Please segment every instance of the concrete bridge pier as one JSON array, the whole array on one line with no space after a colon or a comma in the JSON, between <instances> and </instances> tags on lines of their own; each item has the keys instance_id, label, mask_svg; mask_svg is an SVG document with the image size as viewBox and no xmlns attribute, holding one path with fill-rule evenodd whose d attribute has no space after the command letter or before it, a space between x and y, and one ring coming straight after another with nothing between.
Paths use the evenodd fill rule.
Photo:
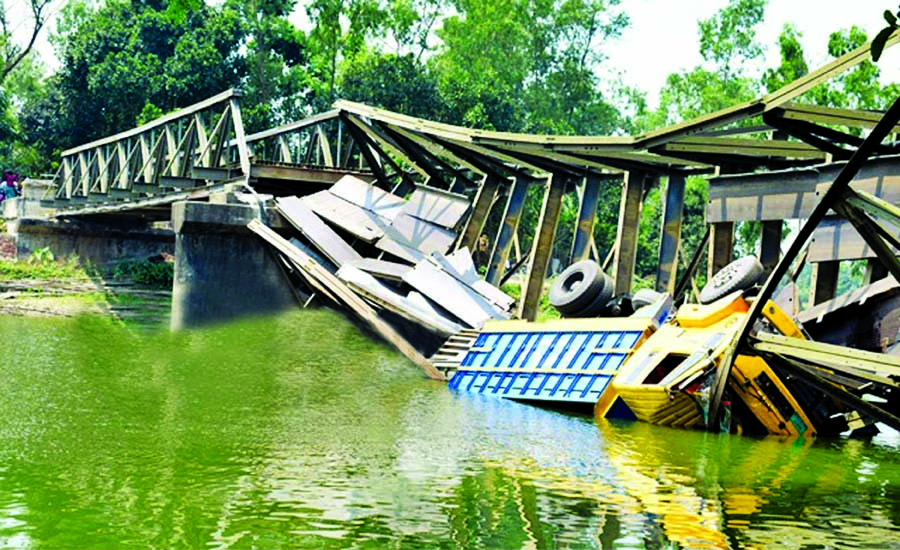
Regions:
<instances>
[{"instance_id":1,"label":"concrete bridge pier","mask_svg":"<svg viewBox=\"0 0 900 550\"><path fill-rule=\"evenodd\" d=\"M247 223L258 216L259 209L239 204L218 204L185 201L173 204L172 219L175 235L175 267L172 299L171 328L175 330L230 320L245 316L275 313L297 305L296 299L275 258L257 236L246 228Z\"/></svg>"}]
</instances>

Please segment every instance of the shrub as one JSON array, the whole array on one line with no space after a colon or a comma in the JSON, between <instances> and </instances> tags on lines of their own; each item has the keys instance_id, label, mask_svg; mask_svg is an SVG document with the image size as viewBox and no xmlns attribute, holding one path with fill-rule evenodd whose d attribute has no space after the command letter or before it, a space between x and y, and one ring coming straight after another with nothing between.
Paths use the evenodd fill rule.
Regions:
<instances>
[{"instance_id":1,"label":"shrub","mask_svg":"<svg viewBox=\"0 0 900 550\"><path fill-rule=\"evenodd\" d=\"M127 260L118 262L114 268L113 275L113 280L130 280L137 284L156 289L171 289L174 277L174 264L166 261L158 262L147 260Z\"/></svg>"}]
</instances>

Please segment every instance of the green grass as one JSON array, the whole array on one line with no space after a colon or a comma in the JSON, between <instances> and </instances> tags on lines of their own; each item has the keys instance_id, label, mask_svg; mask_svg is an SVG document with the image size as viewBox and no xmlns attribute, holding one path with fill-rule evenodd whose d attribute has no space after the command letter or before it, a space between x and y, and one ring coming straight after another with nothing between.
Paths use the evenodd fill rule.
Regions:
<instances>
[{"instance_id":1,"label":"green grass","mask_svg":"<svg viewBox=\"0 0 900 550\"><path fill-rule=\"evenodd\" d=\"M24 260L6 259L0 259L0 280L35 279L66 280L86 280L90 278L89 272L90 268L81 267L75 257L60 261L55 259L52 253L46 247L34 251L30 257Z\"/></svg>"},{"instance_id":2,"label":"green grass","mask_svg":"<svg viewBox=\"0 0 900 550\"><path fill-rule=\"evenodd\" d=\"M552 279L545 281L545 288L542 294L536 321L539 322L562 318L560 314L549 302L547 290L552 283ZM502 291L513 298L518 302L522 291L520 283L508 283L501 287Z\"/></svg>"}]
</instances>

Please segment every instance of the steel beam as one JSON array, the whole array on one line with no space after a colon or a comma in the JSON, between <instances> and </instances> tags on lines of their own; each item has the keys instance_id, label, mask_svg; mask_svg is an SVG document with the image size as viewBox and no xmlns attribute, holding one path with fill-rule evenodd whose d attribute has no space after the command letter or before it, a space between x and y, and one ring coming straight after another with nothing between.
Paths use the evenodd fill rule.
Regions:
<instances>
[{"instance_id":1,"label":"steel beam","mask_svg":"<svg viewBox=\"0 0 900 550\"><path fill-rule=\"evenodd\" d=\"M683 175L677 174L670 174L667 183L662 223L656 286L656 291L674 294L677 280L678 252L680 244L684 202L685 186L685 179Z\"/></svg>"},{"instance_id":2,"label":"steel beam","mask_svg":"<svg viewBox=\"0 0 900 550\"><path fill-rule=\"evenodd\" d=\"M457 243L456 249L467 247L471 253L475 253L478 240L483 230L492 205L493 205L501 180L496 176L487 173L483 179L478 189L473 206L465 226Z\"/></svg>"},{"instance_id":3,"label":"steel beam","mask_svg":"<svg viewBox=\"0 0 900 550\"><path fill-rule=\"evenodd\" d=\"M734 253L734 222L721 222L710 224L711 233L709 243L707 280L711 279L713 275L730 263Z\"/></svg>"},{"instance_id":4,"label":"steel beam","mask_svg":"<svg viewBox=\"0 0 900 550\"><path fill-rule=\"evenodd\" d=\"M835 298L837 289L839 269L840 261L826 261L812 264L812 276L810 288L810 305L813 306Z\"/></svg>"},{"instance_id":5,"label":"steel beam","mask_svg":"<svg viewBox=\"0 0 900 550\"><path fill-rule=\"evenodd\" d=\"M648 176L644 171L627 172L625 177L620 205L619 219L615 249L614 269L615 273L614 278L615 282L614 291L616 295L627 292L631 290L638 243L639 227L645 181Z\"/></svg>"},{"instance_id":6,"label":"steel beam","mask_svg":"<svg viewBox=\"0 0 900 550\"><path fill-rule=\"evenodd\" d=\"M529 184L533 181L531 177L521 175L516 177L510 190L502 223L493 247L486 280L496 286L502 278L512 245L521 217Z\"/></svg>"},{"instance_id":7,"label":"steel beam","mask_svg":"<svg viewBox=\"0 0 900 550\"><path fill-rule=\"evenodd\" d=\"M783 228L783 220L769 220L762 222L762 230L760 252L760 260L764 269L764 276L767 277L774 269L780 259L781 247L781 240Z\"/></svg>"},{"instance_id":8,"label":"steel beam","mask_svg":"<svg viewBox=\"0 0 900 550\"><path fill-rule=\"evenodd\" d=\"M526 286L522 293L523 297L520 306L520 318L531 321L536 319L547 270L552 254L553 244L566 186L563 181L558 185L553 184L554 175L550 174L546 180L544 197L538 225L531 253L531 261L526 279Z\"/></svg>"},{"instance_id":9,"label":"steel beam","mask_svg":"<svg viewBox=\"0 0 900 550\"><path fill-rule=\"evenodd\" d=\"M588 259L590 255L593 230L595 223L601 187L603 181L600 176L594 173L590 173L585 177L580 196L580 203L578 221L575 230L571 255L571 262L575 262Z\"/></svg>"},{"instance_id":10,"label":"steel beam","mask_svg":"<svg viewBox=\"0 0 900 550\"><path fill-rule=\"evenodd\" d=\"M865 277L864 275L863 285L866 286L885 278L888 274L888 270L882 262L876 258L867 259Z\"/></svg>"}]
</instances>

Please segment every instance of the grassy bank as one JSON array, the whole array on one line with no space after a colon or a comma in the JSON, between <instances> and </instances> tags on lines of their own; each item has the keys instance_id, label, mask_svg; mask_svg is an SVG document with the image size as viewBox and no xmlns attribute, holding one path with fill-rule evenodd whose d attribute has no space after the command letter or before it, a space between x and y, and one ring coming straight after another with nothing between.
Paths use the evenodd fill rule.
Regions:
<instances>
[{"instance_id":1,"label":"grassy bank","mask_svg":"<svg viewBox=\"0 0 900 550\"><path fill-rule=\"evenodd\" d=\"M48 249L39 249L26 259L0 258L0 315L49 316L103 315L117 320L126 325L144 328L160 328L168 326L171 297L172 264L168 262L134 261L120 262L105 274L89 265L84 266L75 258L55 259Z\"/></svg>"}]
</instances>

